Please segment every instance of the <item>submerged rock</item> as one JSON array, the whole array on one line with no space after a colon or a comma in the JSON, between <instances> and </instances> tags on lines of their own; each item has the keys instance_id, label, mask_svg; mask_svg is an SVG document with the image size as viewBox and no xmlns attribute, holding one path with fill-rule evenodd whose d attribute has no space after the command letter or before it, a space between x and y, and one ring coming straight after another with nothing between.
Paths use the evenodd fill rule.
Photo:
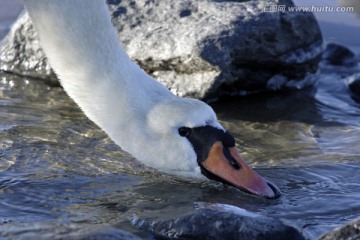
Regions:
<instances>
[{"instance_id":1,"label":"submerged rock","mask_svg":"<svg viewBox=\"0 0 360 240\"><path fill-rule=\"evenodd\" d=\"M318 239L321 240L359 240L360 238L360 217L351 222L341 226L325 234Z\"/></svg>"},{"instance_id":2,"label":"submerged rock","mask_svg":"<svg viewBox=\"0 0 360 240\"><path fill-rule=\"evenodd\" d=\"M349 83L349 88L351 91L352 96L355 101L360 102L360 73L359 73L351 76L347 79Z\"/></svg>"},{"instance_id":3,"label":"submerged rock","mask_svg":"<svg viewBox=\"0 0 360 240\"><path fill-rule=\"evenodd\" d=\"M223 205L219 206L202 208L175 218L164 220L142 219L136 216L133 220L133 224L142 229L149 231L163 239L195 239L212 240L217 239L236 240L241 239L264 240L272 239L273 240L286 240L290 239L295 240L309 239L300 230L283 221L268 217L248 212L245 210L231 206Z\"/></svg>"},{"instance_id":4,"label":"submerged rock","mask_svg":"<svg viewBox=\"0 0 360 240\"><path fill-rule=\"evenodd\" d=\"M344 46L334 43L331 43L327 44L326 49L323 54L323 58L326 64L338 66L349 67L353 67L357 66L359 61L354 53L349 49Z\"/></svg>"},{"instance_id":5,"label":"submerged rock","mask_svg":"<svg viewBox=\"0 0 360 240\"><path fill-rule=\"evenodd\" d=\"M283 80L277 88L284 86L291 80L302 79L307 73L316 71L322 48L322 39L319 27L312 13L304 12L288 12L287 8L293 6L292 0L244 1L230 1L208 0L193 1L189 0L181 1L140 0L124 1L113 1L107 0L114 25L119 38L130 57L141 65L146 71L150 73L177 95L201 98L210 98L228 94L238 94L239 92L259 90L268 88L268 82L275 76L280 76ZM46 59L39 46L37 37L25 13L16 23L1 45L0 70L47 79L55 77L51 71ZM270 10L275 6L279 6L279 11Z\"/></svg>"}]
</instances>

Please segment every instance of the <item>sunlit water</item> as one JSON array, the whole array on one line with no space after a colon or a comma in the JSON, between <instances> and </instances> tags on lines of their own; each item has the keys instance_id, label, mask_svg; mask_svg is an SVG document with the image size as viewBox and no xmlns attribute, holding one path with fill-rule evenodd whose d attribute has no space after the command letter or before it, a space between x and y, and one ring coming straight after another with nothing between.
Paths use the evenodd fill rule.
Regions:
<instances>
[{"instance_id":1,"label":"sunlit water","mask_svg":"<svg viewBox=\"0 0 360 240\"><path fill-rule=\"evenodd\" d=\"M20 237L45 232L56 235L51 229L60 229L70 225L72 229L95 224L113 225L146 238L152 237L130 225L129 218L137 213L150 217L174 217L191 210L199 203L223 203L241 207L252 212L288 219L315 237L341 224L360 216L360 147L359 104L352 100L343 79L338 74L321 74L316 86L299 91L245 97L223 101L213 104L221 122L233 133L237 140L238 148L250 164L282 190L283 196L277 200L265 200L252 197L232 188L224 188L221 184L206 182L191 182L164 175L146 168L124 153L97 127L86 118L60 87L51 86L41 81L2 74L0 81L0 220L0 231L3 235Z\"/></svg>"},{"instance_id":2,"label":"sunlit water","mask_svg":"<svg viewBox=\"0 0 360 240\"><path fill-rule=\"evenodd\" d=\"M145 239L152 239L151 235L131 225L129 219L135 215L154 218L171 218L192 210L200 203L222 203L240 207L251 212L287 219L305 230L314 238L335 227L360 216L360 104L352 100L347 84L353 74L360 71L331 68L319 74L316 86L298 91L280 92L223 100L213 105L222 124L230 130L236 138L238 148L246 160L262 175L277 185L283 191L283 196L276 200L263 200L213 182L193 182L164 175L143 166L113 143L102 131L86 118L60 87L51 86L42 81L17 77L4 74L0 74L0 236L23 239L59 239L71 233L75 236L82 231L90 231L98 226L109 225L134 233Z\"/></svg>"}]
</instances>

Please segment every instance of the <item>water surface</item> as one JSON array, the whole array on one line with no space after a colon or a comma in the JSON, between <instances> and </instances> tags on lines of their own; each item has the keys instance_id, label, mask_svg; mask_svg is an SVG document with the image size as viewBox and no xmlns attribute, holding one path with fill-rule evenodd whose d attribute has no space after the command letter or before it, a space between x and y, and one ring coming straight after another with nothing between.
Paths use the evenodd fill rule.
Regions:
<instances>
[{"instance_id":1,"label":"water surface","mask_svg":"<svg viewBox=\"0 0 360 240\"><path fill-rule=\"evenodd\" d=\"M286 219L307 231L314 238L335 227L360 216L360 104L352 99L347 83L360 72L359 68L351 69L328 68L318 72L316 85L297 91L288 91L228 99L213 104L221 123L233 133L237 141L237 147L248 162L261 174L277 185L283 191L283 196L276 200L266 200L247 195L235 189L212 182L194 182L165 175L147 168L125 153L108 138L101 130L85 117L81 111L60 87L52 86L43 81L10 75L0 74L0 235L10 238L26 239L44 237L48 239L59 239L69 233L76 235L80 229L85 230L109 225L135 233L145 239L153 239L151 235L132 226L129 220L134 214L154 218L174 217L194 209L200 203L222 203L240 207L249 211ZM347 44L355 50L359 45Z\"/></svg>"},{"instance_id":2,"label":"water surface","mask_svg":"<svg viewBox=\"0 0 360 240\"><path fill-rule=\"evenodd\" d=\"M236 137L238 148L247 161L255 167L258 172L280 187L284 195L279 200L265 200L250 196L232 188L224 188L221 184L210 182L192 182L164 175L143 166L113 143L102 131L86 118L60 87L51 86L42 81L1 74L0 81L0 219L3 223L0 229L3 235L14 235L20 237L25 233L40 231L69 224L77 226L86 226L93 224L114 225L148 238L152 237L130 225L129 218L136 213L153 217L176 216L187 211L191 211L197 203L224 203L240 207L250 211L287 219L302 227L315 237L360 215L360 149L359 104L352 100L340 75L322 75L316 86L299 91L253 96L221 101L213 105L220 120ZM329 85L322 82L331 80L333 84Z\"/></svg>"}]
</instances>

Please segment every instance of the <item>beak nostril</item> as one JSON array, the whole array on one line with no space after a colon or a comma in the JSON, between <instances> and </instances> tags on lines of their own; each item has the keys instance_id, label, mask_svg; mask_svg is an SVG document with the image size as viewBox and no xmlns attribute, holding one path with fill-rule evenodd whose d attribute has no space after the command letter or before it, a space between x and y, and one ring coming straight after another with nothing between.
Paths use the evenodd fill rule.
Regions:
<instances>
[{"instance_id":1,"label":"beak nostril","mask_svg":"<svg viewBox=\"0 0 360 240\"><path fill-rule=\"evenodd\" d=\"M232 167L237 170L241 169L241 166L235 159L231 154L229 150L230 149L224 146L223 149L223 153L226 158Z\"/></svg>"}]
</instances>

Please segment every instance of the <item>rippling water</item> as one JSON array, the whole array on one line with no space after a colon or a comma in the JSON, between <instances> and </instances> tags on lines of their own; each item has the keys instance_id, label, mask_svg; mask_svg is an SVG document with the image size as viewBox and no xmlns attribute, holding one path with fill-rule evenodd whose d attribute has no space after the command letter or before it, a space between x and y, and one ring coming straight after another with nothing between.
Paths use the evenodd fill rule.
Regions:
<instances>
[{"instance_id":1,"label":"rippling water","mask_svg":"<svg viewBox=\"0 0 360 240\"><path fill-rule=\"evenodd\" d=\"M222 101L213 105L222 123L235 135L239 149L247 160L263 175L280 187L284 195L279 200L265 200L252 197L232 188L225 188L220 184L208 182L190 182L164 175L146 168L121 150L97 127L86 118L60 87L51 86L44 82L2 74L0 80L0 219L4 224L0 225L0 232L6 236L26 237L46 233L53 237L60 234L53 229L62 229L66 232L96 224L111 225L136 233L145 238L152 239L149 235L131 226L128 219L135 213L153 217L175 216L193 209L195 204L200 202L223 203L241 207L250 211L288 219L309 232L312 236L316 237L338 225L360 216L360 149L359 104L351 99L344 80L337 74L322 74L315 87L279 94L257 95Z\"/></svg>"},{"instance_id":2,"label":"rippling water","mask_svg":"<svg viewBox=\"0 0 360 240\"><path fill-rule=\"evenodd\" d=\"M60 239L64 236L82 234L104 225L111 225L137 234L145 239L152 239L151 235L132 226L128 219L135 214L154 218L173 217L193 209L199 203L222 203L241 207L249 211L287 219L306 230L314 238L339 225L360 216L360 104L352 99L347 86L349 80L359 69L348 70L331 68L319 73L316 85L299 91L278 92L223 100L213 105L222 124L235 135L238 148L247 161L261 174L277 185L284 195L278 200L265 200L247 195L235 189L224 187L220 184L211 182L191 182L158 173L147 168L122 151L97 127L87 119L60 87L52 86L42 81L0 74L0 235L11 238L28 239Z\"/></svg>"}]
</instances>

